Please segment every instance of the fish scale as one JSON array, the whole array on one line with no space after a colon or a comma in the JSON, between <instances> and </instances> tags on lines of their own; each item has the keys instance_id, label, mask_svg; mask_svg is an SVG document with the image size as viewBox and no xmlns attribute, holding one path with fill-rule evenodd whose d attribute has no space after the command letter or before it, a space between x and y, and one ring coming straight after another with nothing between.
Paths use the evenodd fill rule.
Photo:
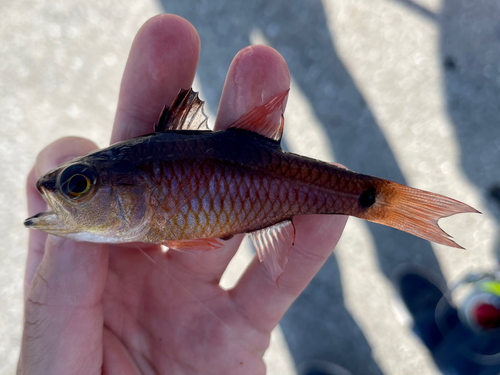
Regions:
<instances>
[{"instance_id":1,"label":"fish scale","mask_svg":"<svg viewBox=\"0 0 500 375\"><path fill-rule=\"evenodd\" d=\"M325 163L321 168L309 162L298 161L291 157L270 156L264 160L274 160L256 172L249 165L247 159L246 166L229 164L227 159L205 158L197 160L184 149L183 153L191 156L180 162L163 162L153 168L161 171L161 176L153 182L164 187L161 191L162 196L156 199L158 203L156 222L150 240L154 242L158 233L162 232L164 237L170 231L171 237L178 239L189 239L213 237L221 237L243 232L253 231L290 218L296 214L325 213L335 210L342 212L342 206L348 203L342 196L334 200L335 192L324 188L325 182L332 179L332 171L342 173L343 171ZM302 176L303 183L297 184L297 175ZM179 207L175 215L170 216L175 207ZM171 191L182 191L172 195Z\"/></svg>"}]
</instances>

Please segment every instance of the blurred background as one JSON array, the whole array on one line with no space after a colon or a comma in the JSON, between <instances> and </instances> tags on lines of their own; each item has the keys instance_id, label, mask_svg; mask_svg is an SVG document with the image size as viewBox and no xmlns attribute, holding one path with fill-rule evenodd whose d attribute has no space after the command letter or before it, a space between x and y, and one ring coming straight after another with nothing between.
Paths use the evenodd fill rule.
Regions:
<instances>
[{"instance_id":1,"label":"blurred background","mask_svg":"<svg viewBox=\"0 0 500 375\"><path fill-rule=\"evenodd\" d=\"M61 136L75 135L90 138L103 147L108 145L121 77L131 43L139 27L151 16L164 12L179 14L191 22L200 34L202 47L195 87L206 102L213 123L227 70L234 55L248 44L267 44L278 50L289 64L292 79L283 144L287 150L315 158L342 163L352 169L459 199L482 211L483 215L462 215L442 221L442 225L467 251L436 245L395 230L351 218L335 252L274 331L271 346L265 357L269 375L296 374L296 365L312 359L324 359L340 364L355 374L375 375L417 374L424 375L439 374L428 351L411 330L411 321L403 312L393 277L400 265L411 264L426 268L450 284L468 272L494 269L497 263L500 204L500 4L497 0L262 0L251 1L97 0L19 0L0 3L0 178L1 225L0 300L0 374L14 374L20 344L22 317L22 284L28 232L21 224L26 217L25 179L40 149ZM254 253L247 241L231 264L222 284L231 287Z\"/></svg>"}]
</instances>

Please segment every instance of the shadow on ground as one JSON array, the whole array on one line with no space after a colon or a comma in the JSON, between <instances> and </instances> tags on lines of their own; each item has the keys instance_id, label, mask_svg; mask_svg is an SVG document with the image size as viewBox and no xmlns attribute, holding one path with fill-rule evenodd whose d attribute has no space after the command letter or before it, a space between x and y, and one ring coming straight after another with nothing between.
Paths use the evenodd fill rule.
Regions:
<instances>
[{"instance_id":1,"label":"shadow on ground","mask_svg":"<svg viewBox=\"0 0 500 375\"><path fill-rule=\"evenodd\" d=\"M446 100L448 113L455 130L460 149L462 168L468 178L483 194L484 206L489 208L497 221L497 228L500 220L500 25L497 21L500 17L500 3L496 0L445 0L439 13L434 14L412 0L393 0L407 6L412 10L436 23L440 33L440 53L443 76L443 89ZM497 236L496 255L500 262L500 240Z\"/></svg>"}]
</instances>

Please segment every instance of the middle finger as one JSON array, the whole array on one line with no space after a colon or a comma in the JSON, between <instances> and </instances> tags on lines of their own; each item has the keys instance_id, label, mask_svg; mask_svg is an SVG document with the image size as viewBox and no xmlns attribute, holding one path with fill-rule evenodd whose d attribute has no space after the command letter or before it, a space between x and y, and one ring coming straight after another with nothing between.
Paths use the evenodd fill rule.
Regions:
<instances>
[{"instance_id":1,"label":"middle finger","mask_svg":"<svg viewBox=\"0 0 500 375\"><path fill-rule=\"evenodd\" d=\"M254 108L263 104L278 94L282 93L290 87L290 77L287 65L282 56L272 48L265 46L251 46L240 51L234 58L228 71L222 95L215 126L215 130L223 130L227 128L239 118ZM218 282L230 261L236 252L244 236L237 236L227 242L222 248L199 254L192 254L176 252L171 252L171 259L185 271L203 279ZM276 114L276 127L280 126L281 107Z\"/></svg>"}]
</instances>

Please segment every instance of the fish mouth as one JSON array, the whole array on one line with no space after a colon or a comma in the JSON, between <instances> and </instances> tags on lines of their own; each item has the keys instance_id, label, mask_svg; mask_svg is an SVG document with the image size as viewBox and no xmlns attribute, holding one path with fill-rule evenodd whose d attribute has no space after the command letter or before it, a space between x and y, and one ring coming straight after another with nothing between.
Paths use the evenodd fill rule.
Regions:
<instances>
[{"instance_id":1,"label":"fish mouth","mask_svg":"<svg viewBox=\"0 0 500 375\"><path fill-rule=\"evenodd\" d=\"M67 230L59 218L55 211L50 211L46 212L41 212L35 215L28 218L24 221L24 226L31 229L37 229L50 234L61 235L67 232ZM54 210L53 202L44 186L37 185L38 189L43 198L51 209Z\"/></svg>"},{"instance_id":2,"label":"fish mouth","mask_svg":"<svg viewBox=\"0 0 500 375\"><path fill-rule=\"evenodd\" d=\"M66 237L73 232L60 218L54 211L50 211L46 212L41 212L35 215L28 218L24 221L24 226L30 229L34 229L50 234L61 237Z\"/></svg>"},{"instance_id":3,"label":"fish mouth","mask_svg":"<svg viewBox=\"0 0 500 375\"><path fill-rule=\"evenodd\" d=\"M52 211L48 211L50 212L42 212L35 215L29 218L28 218L24 221L24 225L28 228L44 230L40 228L47 226L50 223L55 221L57 218L56 214Z\"/></svg>"},{"instance_id":4,"label":"fish mouth","mask_svg":"<svg viewBox=\"0 0 500 375\"><path fill-rule=\"evenodd\" d=\"M32 229L36 229L47 233L52 234L59 236L64 236L67 234L68 230L58 218L55 212L51 211L47 212L42 212L35 215L25 220L24 223L25 227Z\"/></svg>"}]
</instances>

